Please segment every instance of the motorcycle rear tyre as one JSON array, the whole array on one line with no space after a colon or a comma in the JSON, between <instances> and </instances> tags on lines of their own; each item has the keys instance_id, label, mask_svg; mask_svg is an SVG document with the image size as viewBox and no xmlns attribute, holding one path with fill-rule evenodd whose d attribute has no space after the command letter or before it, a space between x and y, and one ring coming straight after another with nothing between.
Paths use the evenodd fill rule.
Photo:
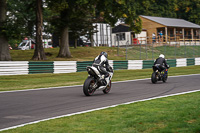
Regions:
<instances>
[{"instance_id":1,"label":"motorcycle rear tyre","mask_svg":"<svg viewBox=\"0 0 200 133\"><path fill-rule=\"evenodd\" d=\"M92 89L91 90L92 84L93 83L95 83L94 78L88 77L85 81L83 87L83 91L86 96L90 96L94 94L93 93L96 91Z\"/></svg>"},{"instance_id":2,"label":"motorcycle rear tyre","mask_svg":"<svg viewBox=\"0 0 200 133\"><path fill-rule=\"evenodd\" d=\"M165 82L167 81L168 75L165 75L165 77L163 77L162 81Z\"/></svg>"},{"instance_id":3,"label":"motorcycle rear tyre","mask_svg":"<svg viewBox=\"0 0 200 133\"><path fill-rule=\"evenodd\" d=\"M154 85L157 81L156 72L153 72L151 77L151 81Z\"/></svg>"}]
</instances>

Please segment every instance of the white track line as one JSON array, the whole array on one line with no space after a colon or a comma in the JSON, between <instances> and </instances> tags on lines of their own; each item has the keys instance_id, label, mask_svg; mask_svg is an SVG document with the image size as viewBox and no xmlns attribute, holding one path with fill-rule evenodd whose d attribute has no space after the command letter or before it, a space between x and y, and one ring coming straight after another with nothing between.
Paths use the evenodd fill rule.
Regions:
<instances>
[{"instance_id":1,"label":"white track line","mask_svg":"<svg viewBox=\"0 0 200 133\"><path fill-rule=\"evenodd\" d=\"M55 117L44 119L40 120L27 123L22 124L15 126L10 127L2 129L0 129L0 131L3 131L16 128L21 127L32 124L34 124L45 121L50 120L56 119L59 118L71 116L79 114L87 113L89 112L96 111L109 108L116 107L120 105L125 105L134 103L143 101L147 101L160 98L164 98L166 97L179 95L191 93L195 92L199 92L200 90L193 90L195 91L190 91L184 92L173 94L162 96L156 97L145 99L133 101L120 104L113 105L99 108L89 110L78 112L65 115L63 115Z\"/></svg>"},{"instance_id":2,"label":"white track line","mask_svg":"<svg viewBox=\"0 0 200 133\"><path fill-rule=\"evenodd\" d=\"M56 87L42 88L36 89L38 88L34 89L30 89L22 90L8 91L0 91L0 95L2 93L6 93L21 92L32 91L47 90L61 88L75 87L79 87L83 85L75 85L73 86L64 86ZM124 83L128 82L132 82L137 81L147 80L151 78L144 78L146 79L141 79L131 80L121 81L111 82L114 83L121 83L126 82ZM191 74L189 75L183 75L173 76L169 76L169 78L177 77L190 76L200 75L200 74Z\"/></svg>"}]
</instances>

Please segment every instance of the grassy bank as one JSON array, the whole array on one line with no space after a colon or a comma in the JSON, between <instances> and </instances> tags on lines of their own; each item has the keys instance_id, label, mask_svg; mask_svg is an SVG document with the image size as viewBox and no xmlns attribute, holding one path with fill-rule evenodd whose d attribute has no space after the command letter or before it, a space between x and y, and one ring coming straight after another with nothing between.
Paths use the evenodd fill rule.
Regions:
<instances>
[{"instance_id":1,"label":"grassy bank","mask_svg":"<svg viewBox=\"0 0 200 133\"><path fill-rule=\"evenodd\" d=\"M181 46L177 47L173 46L164 46L152 47L152 45L147 45L149 46L144 45L143 47L137 46L129 47L127 51L128 55L128 59L131 60L137 59L148 60L156 59L161 53L164 54L167 59L184 58L190 58L199 57L200 55L200 46Z\"/></svg>"},{"instance_id":2,"label":"grassy bank","mask_svg":"<svg viewBox=\"0 0 200 133\"><path fill-rule=\"evenodd\" d=\"M47 61L90 61L94 59L101 51L106 51L108 54L110 60L126 60L126 53L127 53L127 59L130 60L139 60L137 59L145 60L149 60L156 59L161 53L165 55L167 59L184 58L200 57L200 46L189 46L185 47L183 46L179 47L169 46L163 46L155 47L149 46L145 47L145 45L140 48L140 46L133 46L128 48L126 52L126 48L119 48L119 51L117 47L79 47L75 48L71 47L70 49L72 57L73 58L55 58L58 54L59 50L59 48L53 48L45 49L45 52L49 54L49 53L53 55L47 57ZM33 57L34 50L11 50L10 53L13 61L31 61L32 55Z\"/></svg>"},{"instance_id":3,"label":"grassy bank","mask_svg":"<svg viewBox=\"0 0 200 133\"><path fill-rule=\"evenodd\" d=\"M82 85L87 77L87 72L77 72L77 73L57 74L37 74L21 75L1 76L0 77L0 82L1 86L0 87L0 91L20 90L27 89L45 88L48 87L66 86L73 85ZM112 81L117 81L130 80L137 79L150 78L151 76L152 70L150 69L144 69L142 70L116 70L113 77ZM187 67L169 68L169 76L179 75L194 74L200 73L200 66L191 66Z\"/></svg>"},{"instance_id":4,"label":"grassy bank","mask_svg":"<svg viewBox=\"0 0 200 133\"><path fill-rule=\"evenodd\" d=\"M125 60L125 55L124 53L125 49L121 48L120 49L119 56L117 56L117 48L111 47L79 47L75 48L71 47L70 49L72 57L73 58L57 58L58 52L59 52L59 48L51 48L45 49L45 53L49 53L53 55L49 56L47 56L47 61L90 61L94 59L101 51L105 51L110 55L108 55L110 60ZM33 57L34 50L11 50L10 53L13 61L31 61L32 55Z\"/></svg>"}]
</instances>

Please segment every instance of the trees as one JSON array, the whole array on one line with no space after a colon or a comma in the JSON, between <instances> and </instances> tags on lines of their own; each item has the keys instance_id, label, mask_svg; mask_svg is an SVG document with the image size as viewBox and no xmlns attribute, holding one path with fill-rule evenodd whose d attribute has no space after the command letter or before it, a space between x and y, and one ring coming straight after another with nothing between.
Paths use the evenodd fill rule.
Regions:
<instances>
[{"instance_id":1,"label":"trees","mask_svg":"<svg viewBox=\"0 0 200 133\"><path fill-rule=\"evenodd\" d=\"M164 17L175 18L184 19L191 22L198 24L200 24L200 18L198 17L200 14L200 1L198 0L182 1L184 0L167 0L163 1L157 0L142 0L138 2L140 2L142 6L139 6L137 9L137 14L144 15L153 16Z\"/></svg>"},{"instance_id":2,"label":"trees","mask_svg":"<svg viewBox=\"0 0 200 133\"><path fill-rule=\"evenodd\" d=\"M11 57L9 52L8 41L6 34L6 11L7 13L6 6L6 0L0 0L0 61L7 61L11 60Z\"/></svg>"},{"instance_id":3,"label":"trees","mask_svg":"<svg viewBox=\"0 0 200 133\"><path fill-rule=\"evenodd\" d=\"M36 39L37 43L36 44L36 48L34 52L34 54L32 58L34 60L44 60L46 59L43 47L42 46L42 40L43 20L43 16L42 7L43 5L42 0L41 1L37 0L31 0L27 1L19 0L9 0L7 4L9 13L8 12L7 24L9 28L7 31L9 35L9 39L12 40L14 39L21 40L25 37L32 38L34 39L35 37L35 32L37 37Z\"/></svg>"},{"instance_id":4,"label":"trees","mask_svg":"<svg viewBox=\"0 0 200 133\"><path fill-rule=\"evenodd\" d=\"M43 44L43 40L42 42L43 38L42 32L43 28L43 16L42 9L43 3L42 5L42 0L36 0L36 42L34 54L32 58L34 60L46 60L46 57L44 51Z\"/></svg>"},{"instance_id":5,"label":"trees","mask_svg":"<svg viewBox=\"0 0 200 133\"><path fill-rule=\"evenodd\" d=\"M200 17L199 19L200 11L200 2L199 0L195 0L185 1L177 0L176 3L176 13L178 18L181 18L192 22L198 24L200 24Z\"/></svg>"},{"instance_id":6,"label":"trees","mask_svg":"<svg viewBox=\"0 0 200 133\"><path fill-rule=\"evenodd\" d=\"M108 23L113 26L120 19L126 23L130 25L131 29L137 33L141 31L141 21L138 15L146 15L166 17L182 18L195 23L200 24L200 18L198 17L200 14L200 1L198 0L185 1L177 0L167 0L163 1L155 0L59 0L55 1L51 0L31 0L27 1L19 0L0 0L0 60L11 60L8 48L8 40L16 39L20 40L27 36L34 37L35 30L35 26L36 26L37 38L36 36L37 43L33 58L35 60L44 60L46 59L42 45L42 30L44 29L43 24L43 16L47 19L53 32L54 30L61 37L60 50L57 57L62 57L67 58L72 57L69 48L69 31L73 33L74 40L77 40L81 34L82 35L88 34L89 38L94 33L92 23L99 22ZM42 6L43 2L48 3L44 9ZM7 20L6 18L6 3L8 7ZM34 12L37 8L37 20L36 19L36 13ZM48 15L42 15L43 13L47 14ZM37 27L35 21L35 19L37 22ZM43 12L42 9L47 12Z\"/></svg>"},{"instance_id":7,"label":"trees","mask_svg":"<svg viewBox=\"0 0 200 133\"><path fill-rule=\"evenodd\" d=\"M113 26L119 20L117 19L123 18L124 21L131 26L131 29L135 31L137 33L141 31L141 21L136 13L134 1L132 0L78 0L60 0L55 2L50 0L49 1L49 6L52 10L58 14L55 18L57 19L52 20L52 24L60 34L61 38L60 50L58 56L59 57L71 57L71 54L69 48L69 35L68 33L69 29L75 33L76 35L80 35L82 33L87 33L91 36L93 33L92 29L93 29L92 23L95 22L99 22L99 21L108 23L112 25Z\"/></svg>"},{"instance_id":8,"label":"trees","mask_svg":"<svg viewBox=\"0 0 200 133\"><path fill-rule=\"evenodd\" d=\"M163 1L155 0L142 0L141 2L140 0L140 5L143 5L141 6L137 9L137 14L150 16L165 17L175 18L177 16L175 12L176 4L175 5L176 1L177 0L167 0Z\"/></svg>"},{"instance_id":9,"label":"trees","mask_svg":"<svg viewBox=\"0 0 200 133\"><path fill-rule=\"evenodd\" d=\"M9 40L16 39L21 41L24 37L28 37L32 38L35 36L33 36L35 31L34 26L35 26L36 12L35 14L36 7L35 0L24 1L22 0L8 0L7 3L7 12L8 10L7 19L7 24L9 28L6 30L8 30L8 34Z\"/></svg>"},{"instance_id":10,"label":"trees","mask_svg":"<svg viewBox=\"0 0 200 133\"><path fill-rule=\"evenodd\" d=\"M53 2L55 1L49 1L49 6L53 12L56 12L57 14L51 22L51 24L55 27L55 31L57 31L57 33L60 33L61 41L60 45L60 49L57 57L65 58L69 58L72 57L69 48L69 29L73 31L76 35L86 29L86 26L83 25L87 23L89 24L89 21L87 21L87 17L86 16L90 13L89 10L90 4L88 4L88 0L83 1L81 0L60 0L60 1ZM86 13L87 10L87 15Z\"/></svg>"}]
</instances>

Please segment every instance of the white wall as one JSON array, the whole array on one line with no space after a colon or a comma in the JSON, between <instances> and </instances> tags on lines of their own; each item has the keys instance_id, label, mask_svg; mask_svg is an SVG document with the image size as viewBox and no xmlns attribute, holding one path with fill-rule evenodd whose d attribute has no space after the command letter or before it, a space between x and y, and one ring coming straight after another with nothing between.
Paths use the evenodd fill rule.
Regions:
<instances>
[{"instance_id":1,"label":"white wall","mask_svg":"<svg viewBox=\"0 0 200 133\"><path fill-rule=\"evenodd\" d=\"M125 40L120 40L119 42L119 46L125 46L126 44L126 42L129 46L131 42L131 32L122 32L120 33L125 33ZM116 39L116 34L120 34L118 33L112 33L112 46L118 46L118 41ZM127 42L128 41L128 44Z\"/></svg>"},{"instance_id":2,"label":"white wall","mask_svg":"<svg viewBox=\"0 0 200 133\"><path fill-rule=\"evenodd\" d=\"M93 30L97 30L97 33L94 33L93 37L94 41L94 45L97 46L104 45L111 46L111 26L109 24L101 23L93 23L93 26L98 26Z\"/></svg>"},{"instance_id":3,"label":"white wall","mask_svg":"<svg viewBox=\"0 0 200 133\"><path fill-rule=\"evenodd\" d=\"M145 31L143 31L139 34L135 34L135 37L138 38L139 42L142 44L146 44L147 40L146 41L147 36L147 32Z\"/></svg>"},{"instance_id":4,"label":"white wall","mask_svg":"<svg viewBox=\"0 0 200 133\"><path fill-rule=\"evenodd\" d=\"M130 43L134 41L132 40L131 42L131 32L122 32L121 33L125 33L126 39L124 40L120 40L119 42L119 46L127 45L126 44L127 40L129 45L130 44L132 44ZM146 42L147 32L145 31L143 31L139 34L135 34L135 38L139 38L138 39L141 44L146 44ZM118 33L112 33L112 46L118 46L118 42L116 40L116 34L118 34L121 32Z\"/></svg>"}]
</instances>

